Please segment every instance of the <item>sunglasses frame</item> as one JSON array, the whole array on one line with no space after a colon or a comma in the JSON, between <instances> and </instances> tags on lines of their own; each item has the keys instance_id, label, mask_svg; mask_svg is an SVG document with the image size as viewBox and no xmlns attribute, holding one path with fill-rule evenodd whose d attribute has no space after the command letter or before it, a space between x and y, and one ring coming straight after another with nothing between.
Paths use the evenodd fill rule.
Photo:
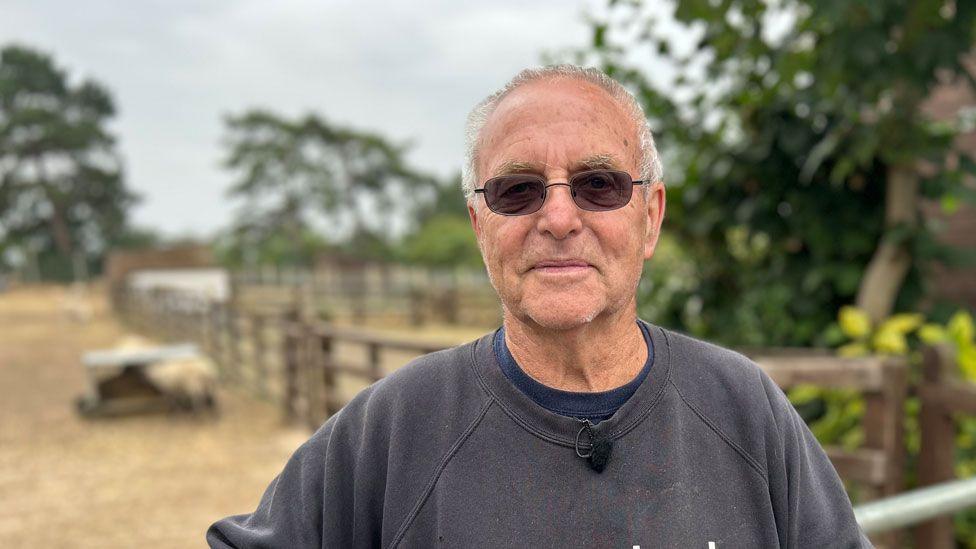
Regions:
<instances>
[{"instance_id":1,"label":"sunglasses frame","mask_svg":"<svg viewBox=\"0 0 976 549\"><path fill-rule=\"evenodd\" d=\"M515 217L515 216L530 215L535 213L542 209L548 196L548 188L555 186L569 186L574 205L582 210L595 212L612 211L619 209L627 205L633 196L632 191L629 200L614 208L594 210L582 207L577 201L576 191L572 185L573 181L583 176L595 173L607 173L624 174L630 179L630 174L622 170L596 169L576 173L569 177L565 183L549 183L543 176L535 174L510 174L494 177L487 180L482 187L474 190L475 194L482 194L485 198L485 203L491 211L499 215ZM519 175L540 181L543 185L542 198L537 209L530 211L515 213L506 213L497 211L488 203L486 187L494 180L514 175ZM633 186L640 186L645 184L646 180L631 180Z\"/></svg>"}]
</instances>

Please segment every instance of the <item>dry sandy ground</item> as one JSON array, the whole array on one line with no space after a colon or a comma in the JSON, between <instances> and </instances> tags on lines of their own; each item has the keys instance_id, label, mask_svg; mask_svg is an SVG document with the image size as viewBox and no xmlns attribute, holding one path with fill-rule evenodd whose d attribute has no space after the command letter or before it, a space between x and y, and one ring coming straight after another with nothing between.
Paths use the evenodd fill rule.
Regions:
<instances>
[{"instance_id":1,"label":"dry sandy ground","mask_svg":"<svg viewBox=\"0 0 976 549\"><path fill-rule=\"evenodd\" d=\"M0 295L0 548L70 547L91 548L136 547L179 548L204 546L204 531L218 517L253 510L264 489L295 448L310 434L306 430L282 426L278 409L239 392L225 390L219 395L223 413L216 422L160 415L93 421L81 420L74 412L74 398L85 390L85 379L78 359L84 350L112 346L122 332L106 313L103 304L96 304L93 317L88 323L70 319L66 313L69 293L61 287L10 291Z\"/></svg>"}]
</instances>

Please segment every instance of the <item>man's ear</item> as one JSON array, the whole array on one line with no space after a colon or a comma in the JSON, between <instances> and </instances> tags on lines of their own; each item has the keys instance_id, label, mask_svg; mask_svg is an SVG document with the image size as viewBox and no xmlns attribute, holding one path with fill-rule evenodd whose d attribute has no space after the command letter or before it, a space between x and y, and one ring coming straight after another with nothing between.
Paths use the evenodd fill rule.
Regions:
<instances>
[{"instance_id":1,"label":"man's ear","mask_svg":"<svg viewBox=\"0 0 976 549\"><path fill-rule=\"evenodd\" d=\"M476 210L472 201L467 201L467 209L471 224L477 240L480 242L480 228L478 214Z\"/></svg>"},{"instance_id":2,"label":"man's ear","mask_svg":"<svg viewBox=\"0 0 976 549\"><path fill-rule=\"evenodd\" d=\"M663 222L666 204L665 187L662 182L654 182L645 200L646 213L648 217L646 227L644 242L644 259L647 260L653 256L660 234L660 230Z\"/></svg>"}]
</instances>

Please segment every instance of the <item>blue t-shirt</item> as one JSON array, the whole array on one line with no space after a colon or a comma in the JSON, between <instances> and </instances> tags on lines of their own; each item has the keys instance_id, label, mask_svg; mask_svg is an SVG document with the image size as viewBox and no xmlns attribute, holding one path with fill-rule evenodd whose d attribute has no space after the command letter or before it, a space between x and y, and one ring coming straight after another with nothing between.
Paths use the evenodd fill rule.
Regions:
<instances>
[{"instance_id":1,"label":"blue t-shirt","mask_svg":"<svg viewBox=\"0 0 976 549\"><path fill-rule=\"evenodd\" d=\"M499 328L495 334L493 344L495 357L502 371L515 387L545 409L560 415L581 419L587 419L595 424L612 416L634 393L649 374L654 359L653 346L649 333L643 323L638 322L648 349L648 357L644 366L635 378L626 384L611 390L602 392L573 392L556 389L538 382L523 371L506 345L504 327Z\"/></svg>"}]
</instances>

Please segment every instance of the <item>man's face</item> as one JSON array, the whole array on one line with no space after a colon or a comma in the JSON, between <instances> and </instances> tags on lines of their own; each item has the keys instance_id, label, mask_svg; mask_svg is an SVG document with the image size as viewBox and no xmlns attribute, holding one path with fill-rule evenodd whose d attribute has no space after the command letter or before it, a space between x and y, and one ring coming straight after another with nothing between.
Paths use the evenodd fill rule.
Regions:
<instances>
[{"instance_id":1,"label":"man's face","mask_svg":"<svg viewBox=\"0 0 976 549\"><path fill-rule=\"evenodd\" d=\"M572 329L599 318L635 308L635 294L644 261L653 255L664 210L664 189L656 183L647 198L638 186L630 202L620 209L601 212L584 211L575 205L568 186L550 187L543 207L535 213L521 216L503 216L490 211L480 195L468 209L490 278L508 313L521 321L552 330ZM624 109L599 87L579 80L536 81L519 87L504 98L485 124L477 167L478 187L491 177L511 173L535 173L544 176L549 183L566 182L568 177L585 169L602 168L623 170L637 180L639 145L636 128Z\"/></svg>"}]
</instances>

